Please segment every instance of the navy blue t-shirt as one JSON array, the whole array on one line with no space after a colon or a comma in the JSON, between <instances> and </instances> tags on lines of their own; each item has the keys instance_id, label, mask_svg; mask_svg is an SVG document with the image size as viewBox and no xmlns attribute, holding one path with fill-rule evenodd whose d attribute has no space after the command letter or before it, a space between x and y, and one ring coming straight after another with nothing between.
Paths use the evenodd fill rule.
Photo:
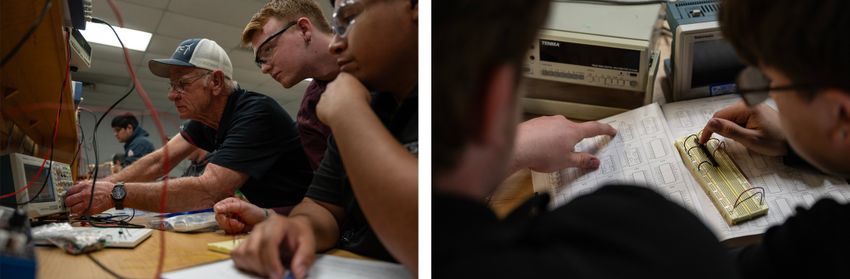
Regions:
<instances>
[{"instance_id":1,"label":"navy blue t-shirt","mask_svg":"<svg viewBox=\"0 0 850 279\"><path fill-rule=\"evenodd\" d=\"M216 154L208 161L210 163L249 175L248 179L240 190L250 202L264 208L278 207L295 205L301 201L312 178L312 171L302 147L294 121L276 101L265 95L238 89L228 97L227 104L220 120L218 130L214 129L191 119L181 126L181 135L194 146Z\"/></svg>"}]
</instances>

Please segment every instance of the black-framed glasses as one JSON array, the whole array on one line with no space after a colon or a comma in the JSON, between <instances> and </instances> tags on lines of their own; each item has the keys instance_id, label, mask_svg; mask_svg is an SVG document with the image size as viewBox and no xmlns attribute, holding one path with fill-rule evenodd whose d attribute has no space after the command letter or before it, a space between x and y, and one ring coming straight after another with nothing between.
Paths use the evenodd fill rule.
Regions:
<instances>
[{"instance_id":1,"label":"black-framed glasses","mask_svg":"<svg viewBox=\"0 0 850 279\"><path fill-rule=\"evenodd\" d=\"M213 72L208 71L204 73L193 77L188 77L179 79L176 81L169 81L169 85L170 89L182 94L182 93L186 93L185 87L193 83L198 80L202 77L206 76L212 73Z\"/></svg>"},{"instance_id":2,"label":"black-framed glasses","mask_svg":"<svg viewBox=\"0 0 850 279\"><path fill-rule=\"evenodd\" d=\"M298 21L292 21L279 31L278 31L267 38L257 47L255 55L255 64L260 68L262 68L262 65L267 64L269 60L274 53L277 43L269 44L270 42L274 40L282 34L291 27L295 25Z\"/></svg>"},{"instance_id":3,"label":"black-framed glasses","mask_svg":"<svg viewBox=\"0 0 850 279\"><path fill-rule=\"evenodd\" d=\"M816 86L805 84L790 85L777 87L770 87L771 80L762 72L758 68L752 67L747 67L738 74L736 85L736 93L739 94L748 106L755 106L765 101L769 96L769 92L776 92L800 90L808 90L817 89Z\"/></svg>"},{"instance_id":4,"label":"black-framed glasses","mask_svg":"<svg viewBox=\"0 0 850 279\"><path fill-rule=\"evenodd\" d=\"M355 23L355 18L365 10L365 4L359 0L344 0L334 10L331 23L334 34L340 37L345 37L353 24Z\"/></svg>"}]
</instances>

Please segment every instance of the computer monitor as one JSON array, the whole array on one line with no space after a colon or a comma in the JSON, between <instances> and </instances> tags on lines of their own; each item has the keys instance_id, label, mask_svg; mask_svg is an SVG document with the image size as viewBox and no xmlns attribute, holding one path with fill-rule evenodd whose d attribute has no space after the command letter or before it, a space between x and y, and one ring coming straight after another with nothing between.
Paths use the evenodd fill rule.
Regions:
<instances>
[{"instance_id":1,"label":"computer monitor","mask_svg":"<svg viewBox=\"0 0 850 279\"><path fill-rule=\"evenodd\" d=\"M44 159L17 153L13 153L0 156L0 196L21 190L32 180L30 187L14 196L0 199L0 204L9 207L19 207L25 210L30 218L35 218L65 212L64 199L66 189L73 185L72 175L70 166L64 163L53 161L52 166L48 171L51 162ZM44 170L36 177L36 175L44 162Z\"/></svg>"}]
</instances>

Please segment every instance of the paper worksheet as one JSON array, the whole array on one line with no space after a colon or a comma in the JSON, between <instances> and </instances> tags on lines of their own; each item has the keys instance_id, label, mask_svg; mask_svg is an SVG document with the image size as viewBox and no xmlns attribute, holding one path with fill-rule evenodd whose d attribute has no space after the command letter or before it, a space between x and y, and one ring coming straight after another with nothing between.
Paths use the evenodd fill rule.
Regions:
<instances>
[{"instance_id":1,"label":"paper worksheet","mask_svg":"<svg viewBox=\"0 0 850 279\"><path fill-rule=\"evenodd\" d=\"M536 192L547 191L553 195L553 206L560 206L580 195L588 193L604 185L615 183L640 185L651 188L699 214L697 209L701 208L699 196L704 194L681 161L672 143L672 136L658 104L654 103L649 105L600 120L599 122L606 123L617 129L618 133L614 138L604 135L582 140L576 146L575 151L594 153L600 160L600 168L590 171L585 171L575 168L564 169L554 173L542 173L532 172L533 184Z\"/></svg>"},{"instance_id":2,"label":"paper worksheet","mask_svg":"<svg viewBox=\"0 0 850 279\"><path fill-rule=\"evenodd\" d=\"M323 279L321 278L360 279L372 278L379 279L402 279L413 278L411 274L402 266L398 264L369 260L364 260L344 258L330 255L318 255L308 274L308 278ZM179 279L183 278L190 279L198 278L217 279L260 278L261 277L246 273L241 271L236 268L232 260L226 260L179 270L163 274L163 278L174 279ZM294 278L287 274L282 278Z\"/></svg>"},{"instance_id":3,"label":"paper worksheet","mask_svg":"<svg viewBox=\"0 0 850 279\"><path fill-rule=\"evenodd\" d=\"M738 143L715 136L726 142L727 151L748 178L752 185L765 188L769 211L767 216L730 227L725 221L683 163L673 144L675 139L695 132L703 128L714 112L736 102L738 96L722 96L668 104L661 106L653 104L600 120L611 125L619 131L615 137L599 136L583 140L576 147L576 151L594 153L601 160L600 168L592 171L582 171L576 168L564 169L554 173L532 173L533 184L537 192L545 191L553 194L553 206L559 206L578 196L592 191L604 185L614 183L636 184L651 188L689 209L705 221L720 240L762 233L772 224L780 223L792 215L796 206L811 206L819 197L830 196L840 202L846 202L850 197L850 187L844 180L809 171L793 169L783 165L780 158L753 154Z\"/></svg>"},{"instance_id":4,"label":"paper worksheet","mask_svg":"<svg viewBox=\"0 0 850 279\"><path fill-rule=\"evenodd\" d=\"M741 144L718 135L713 135L725 143L727 152L733 159L754 187L763 187L766 193L765 200L768 204L769 210L766 216L734 226L729 226L715 209L706 195L699 195L702 215L721 240L742 236L763 233L769 226L781 223L793 214L797 206L809 207L822 197L829 196L842 203L850 199L850 187L844 180L812 171L796 169L784 165L779 157L764 156L748 150ZM662 106L665 117L674 138L686 136L702 129L715 112L741 100L736 94L717 97L670 103ZM767 104L775 108L775 104L771 101Z\"/></svg>"}]
</instances>

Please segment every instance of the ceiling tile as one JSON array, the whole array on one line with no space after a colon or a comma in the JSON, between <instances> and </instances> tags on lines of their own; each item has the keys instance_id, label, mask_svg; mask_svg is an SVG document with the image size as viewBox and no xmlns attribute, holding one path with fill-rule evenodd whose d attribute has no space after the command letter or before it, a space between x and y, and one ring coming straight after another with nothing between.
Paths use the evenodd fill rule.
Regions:
<instances>
[{"instance_id":1,"label":"ceiling tile","mask_svg":"<svg viewBox=\"0 0 850 279\"><path fill-rule=\"evenodd\" d=\"M263 74L257 70L247 70L236 68L235 67L233 79L243 85L244 88L255 88L259 86L267 81L272 80L268 75Z\"/></svg>"},{"instance_id":2,"label":"ceiling tile","mask_svg":"<svg viewBox=\"0 0 850 279\"><path fill-rule=\"evenodd\" d=\"M230 49L238 46L242 29L232 26L169 12L166 12L158 29L157 33L165 35L183 40L191 38L207 38L215 41L225 49Z\"/></svg>"},{"instance_id":3,"label":"ceiling tile","mask_svg":"<svg viewBox=\"0 0 850 279\"><path fill-rule=\"evenodd\" d=\"M254 56L252 52L241 48L232 48L228 53L234 68L239 68L249 70L255 70L259 73L261 72L254 62Z\"/></svg>"},{"instance_id":4,"label":"ceiling tile","mask_svg":"<svg viewBox=\"0 0 850 279\"><path fill-rule=\"evenodd\" d=\"M162 58L169 57L175 50L180 43L186 39L181 39L167 36L159 34L154 34L147 48L146 53L153 54L162 54L154 58Z\"/></svg>"},{"instance_id":5,"label":"ceiling tile","mask_svg":"<svg viewBox=\"0 0 850 279\"><path fill-rule=\"evenodd\" d=\"M169 4L170 0L118 0L120 6L120 2L129 3L131 2L136 4L163 10L167 8ZM97 0L100 2L105 2L103 1Z\"/></svg>"},{"instance_id":6,"label":"ceiling tile","mask_svg":"<svg viewBox=\"0 0 850 279\"><path fill-rule=\"evenodd\" d=\"M188 15L209 21L216 22L232 26L240 29L240 33L236 35L241 35L241 31L253 15L266 4L262 2L252 1L216 0L181 0L177 1L172 1L169 6L167 11Z\"/></svg>"},{"instance_id":7,"label":"ceiling tile","mask_svg":"<svg viewBox=\"0 0 850 279\"><path fill-rule=\"evenodd\" d=\"M107 61L121 63L125 63L124 54L123 50L120 48L104 45L93 43L91 43L92 51L92 59L98 59L94 61ZM128 53L130 57L130 60L133 65L139 65L142 61L144 54L143 52L128 49Z\"/></svg>"},{"instance_id":8,"label":"ceiling tile","mask_svg":"<svg viewBox=\"0 0 850 279\"><path fill-rule=\"evenodd\" d=\"M153 33L159 23L163 13L163 9L159 9L126 2L120 1L116 3L123 16L125 27L143 31ZM92 5L92 16L102 18L114 26L120 26L113 12L106 0L95 0Z\"/></svg>"}]
</instances>

